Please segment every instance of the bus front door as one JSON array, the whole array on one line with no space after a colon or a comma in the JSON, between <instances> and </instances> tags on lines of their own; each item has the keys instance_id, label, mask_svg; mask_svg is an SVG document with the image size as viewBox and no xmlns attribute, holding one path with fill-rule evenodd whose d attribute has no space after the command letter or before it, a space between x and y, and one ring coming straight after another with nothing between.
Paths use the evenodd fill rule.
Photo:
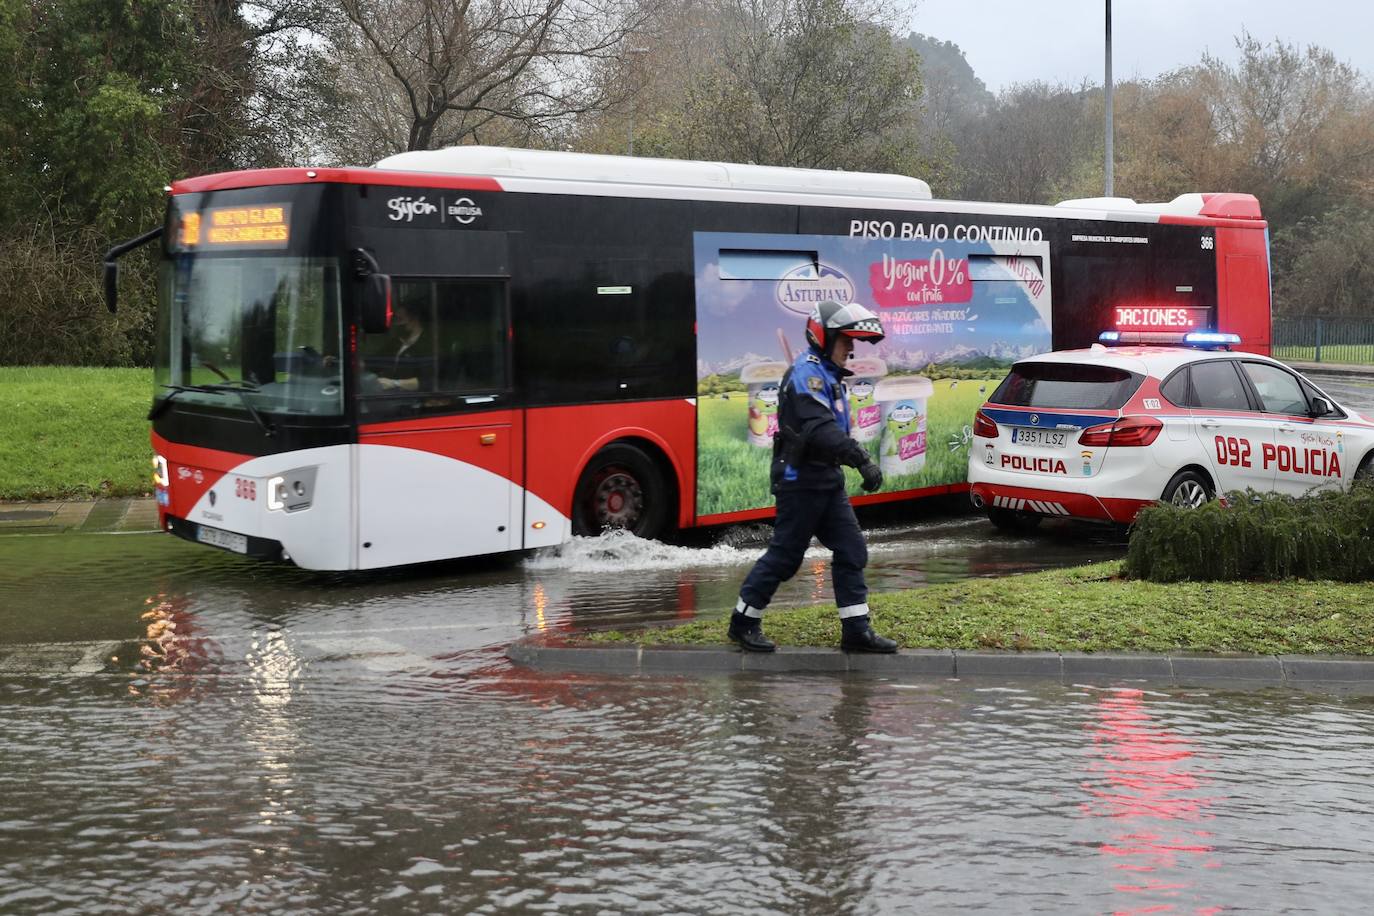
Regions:
<instances>
[{"instance_id":1,"label":"bus front door","mask_svg":"<svg viewBox=\"0 0 1374 916\"><path fill-rule=\"evenodd\" d=\"M506 282L502 279L393 277L393 327L384 334L367 335L359 341L358 568L371 568L520 549L522 412L510 405Z\"/></svg>"}]
</instances>

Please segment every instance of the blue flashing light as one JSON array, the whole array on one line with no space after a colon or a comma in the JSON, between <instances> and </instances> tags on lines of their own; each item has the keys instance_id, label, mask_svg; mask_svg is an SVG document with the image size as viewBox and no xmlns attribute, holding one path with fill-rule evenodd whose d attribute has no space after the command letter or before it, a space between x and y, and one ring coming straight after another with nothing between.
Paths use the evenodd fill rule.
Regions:
<instances>
[{"instance_id":1,"label":"blue flashing light","mask_svg":"<svg viewBox=\"0 0 1374 916\"><path fill-rule=\"evenodd\" d=\"M1114 343L1119 341L1121 337L1121 333L1118 331L1107 330L1100 333L1098 340L1102 343Z\"/></svg>"},{"instance_id":2,"label":"blue flashing light","mask_svg":"<svg viewBox=\"0 0 1374 916\"><path fill-rule=\"evenodd\" d=\"M1214 332L1195 332L1184 334L1183 340L1185 344L1208 346L1223 346L1238 345L1242 342L1240 336L1234 333Z\"/></svg>"}]
</instances>

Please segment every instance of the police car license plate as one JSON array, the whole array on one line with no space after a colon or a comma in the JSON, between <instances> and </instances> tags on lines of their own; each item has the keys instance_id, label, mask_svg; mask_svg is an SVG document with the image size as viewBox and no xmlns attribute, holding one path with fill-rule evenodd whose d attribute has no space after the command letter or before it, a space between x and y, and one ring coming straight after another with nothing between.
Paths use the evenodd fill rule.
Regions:
<instances>
[{"instance_id":1,"label":"police car license plate","mask_svg":"<svg viewBox=\"0 0 1374 916\"><path fill-rule=\"evenodd\" d=\"M1066 447L1068 440L1068 433L1064 431L1030 428L1023 428L1013 427L1011 431L1013 444L1038 448L1059 449Z\"/></svg>"},{"instance_id":2,"label":"police car license plate","mask_svg":"<svg viewBox=\"0 0 1374 916\"><path fill-rule=\"evenodd\" d=\"M199 524L197 531L197 538L199 542L219 547L242 554L246 554L247 546L247 536L214 528Z\"/></svg>"}]
</instances>

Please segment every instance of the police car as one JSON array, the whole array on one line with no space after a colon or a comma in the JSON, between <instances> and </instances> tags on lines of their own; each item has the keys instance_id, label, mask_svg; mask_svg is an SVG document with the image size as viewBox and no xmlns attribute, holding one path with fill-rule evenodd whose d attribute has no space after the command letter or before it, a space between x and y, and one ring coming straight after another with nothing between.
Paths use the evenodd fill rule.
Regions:
<instances>
[{"instance_id":1,"label":"police car","mask_svg":"<svg viewBox=\"0 0 1374 916\"><path fill-rule=\"evenodd\" d=\"M1049 353L1018 362L975 417L968 471L972 500L999 528L1029 529L1048 516L1130 523L1142 507L1160 500L1180 506L1200 506L1220 493L1248 489L1297 495L1374 476L1374 420L1342 407L1302 376L1269 357L1220 349L1239 342L1238 336L1211 332L1187 334L1184 346L1094 346L1089 349ZM1126 343L1128 335L1106 331L1104 342Z\"/></svg>"}]
</instances>

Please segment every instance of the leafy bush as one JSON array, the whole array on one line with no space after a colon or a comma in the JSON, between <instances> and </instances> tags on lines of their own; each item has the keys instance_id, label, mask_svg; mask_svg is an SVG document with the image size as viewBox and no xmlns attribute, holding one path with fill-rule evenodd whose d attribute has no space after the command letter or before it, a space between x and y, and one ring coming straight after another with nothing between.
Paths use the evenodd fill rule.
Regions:
<instances>
[{"instance_id":1,"label":"leafy bush","mask_svg":"<svg viewBox=\"0 0 1374 916\"><path fill-rule=\"evenodd\" d=\"M1348 492L1328 492L1302 497L1247 492L1230 494L1224 504L1220 500L1193 510L1164 505L1148 507L1139 514L1130 538L1125 570L1129 577L1164 582L1187 580L1274 580L1296 578L1354 581L1374 580L1374 487L1361 483Z\"/></svg>"}]
</instances>

